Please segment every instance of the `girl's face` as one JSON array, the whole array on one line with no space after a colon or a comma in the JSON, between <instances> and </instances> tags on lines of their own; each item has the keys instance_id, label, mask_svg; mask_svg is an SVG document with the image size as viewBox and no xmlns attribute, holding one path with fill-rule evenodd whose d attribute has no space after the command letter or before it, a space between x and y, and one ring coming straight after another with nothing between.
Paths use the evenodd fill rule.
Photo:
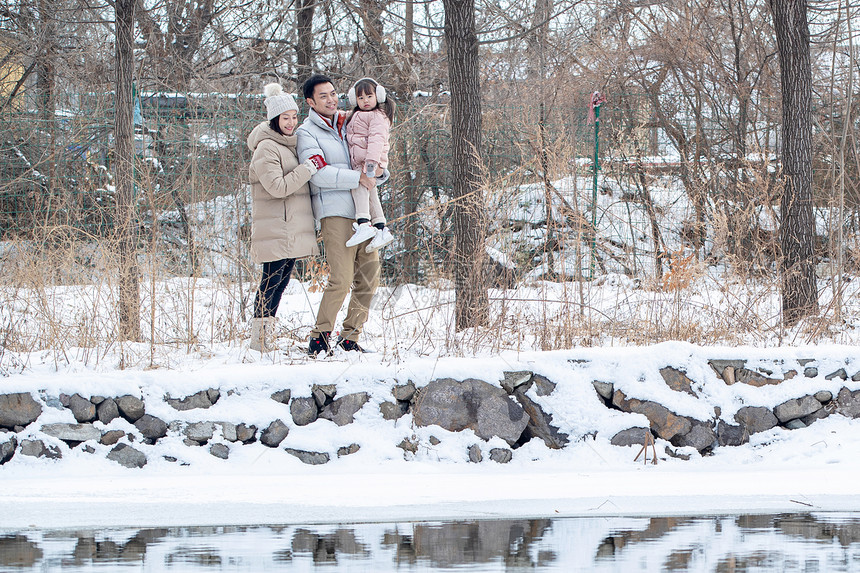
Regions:
<instances>
[{"instance_id":1,"label":"girl's face","mask_svg":"<svg viewBox=\"0 0 860 573\"><path fill-rule=\"evenodd\" d=\"M279 115L278 124L283 135L292 135L298 124L298 115L296 110L289 110Z\"/></svg>"},{"instance_id":2,"label":"girl's face","mask_svg":"<svg viewBox=\"0 0 860 573\"><path fill-rule=\"evenodd\" d=\"M357 105L360 110L367 111L377 108L377 100L375 92L372 91L364 94L357 95L356 99Z\"/></svg>"}]
</instances>

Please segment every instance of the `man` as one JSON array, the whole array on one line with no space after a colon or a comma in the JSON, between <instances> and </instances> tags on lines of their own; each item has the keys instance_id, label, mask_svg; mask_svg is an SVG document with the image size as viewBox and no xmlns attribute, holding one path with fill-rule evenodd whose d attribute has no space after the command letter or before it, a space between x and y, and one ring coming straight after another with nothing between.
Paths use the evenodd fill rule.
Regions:
<instances>
[{"instance_id":1,"label":"man","mask_svg":"<svg viewBox=\"0 0 860 573\"><path fill-rule=\"evenodd\" d=\"M358 341L368 314L371 301L379 283L380 265L377 251L367 252L364 243L351 247L345 245L354 232L355 210L351 190L359 186L371 189L388 178L387 172L379 179L369 177L359 170L352 170L345 134L346 113L338 110L339 98L331 79L323 75L313 75L303 84L303 94L310 108L308 116L297 131L297 152L300 162L318 154L324 158L326 164L310 179L310 190L314 215L320 227L330 274L320 305L315 326L311 333L308 352L311 356L331 352L330 336L338 313L351 287L352 293L341 333L335 345L345 350L364 352Z\"/></svg>"}]
</instances>

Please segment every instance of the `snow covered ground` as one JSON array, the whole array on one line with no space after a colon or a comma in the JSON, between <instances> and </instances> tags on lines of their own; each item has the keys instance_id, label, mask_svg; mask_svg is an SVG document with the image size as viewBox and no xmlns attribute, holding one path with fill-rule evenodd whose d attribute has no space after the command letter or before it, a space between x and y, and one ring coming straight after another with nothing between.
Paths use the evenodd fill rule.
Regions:
<instances>
[{"instance_id":1,"label":"snow covered ground","mask_svg":"<svg viewBox=\"0 0 860 573\"><path fill-rule=\"evenodd\" d=\"M634 461L638 447L613 447L608 440L617 431L646 419L602 408L590 383L594 379L612 380L631 395L667 396L679 414L707 416L714 405L730 413L742 404L775 405L813 385L818 389L860 388L860 382L823 379L840 365L850 373L860 369L860 351L851 346L759 348L700 347L683 343L666 343L654 346L553 351L480 353L467 357L397 357L390 354L342 355L317 361L295 355L264 358L241 347L224 345L206 358L190 354L167 369L86 367L74 362L58 369L51 359L37 365L31 355L25 370L0 379L2 392L37 391L44 397L86 387L93 395L183 396L209 386L234 391L205 412L211 419L255 423L262 427L277 416L291 424L287 407L268 398L273 391L290 388L294 396L309 395L311 384L337 383L340 393L367 391L371 398L351 425L340 427L323 420L291 432L282 446L334 452L341 446L358 442L361 451L320 466L308 466L282 451L256 443L232 448L229 461L212 457L206 448L188 448L178 436L164 438L152 447L136 443L151 459L143 469L127 469L103 458L109 447L99 445L94 456L56 441L64 455L60 461L17 456L0 468L0 531L41 528L313 523L525 517L697 515L823 511L859 511L860 422L835 415L800 430L775 429L754 435L747 446L717 448L713 455L701 457L689 448L689 462L665 456L665 442L657 440L658 465ZM557 382L552 404L553 422L572 437L564 450L549 450L537 439L516 450L511 464L469 463L466 448L478 440L471 431L451 433L437 427L417 428L408 415L395 422L383 420L377 411L395 381L413 380L419 387L437 377L500 379L502 371L530 369ZM814 358L822 373L815 379L800 378L767 388L730 391L710 373L692 368L703 358L746 358L749 364L796 366L798 358ZM648 373L665 364L686 367L691 378L703 380L703 401L677 399L658 377ZM414 434L422 445L418 453L405 455L395 444ZM72 421L70 411L47 408L41 421ZM179 421L191 413L171 411L151 410L151 414ZM109 427L134 431L126 421L116 419ZM164 460L164 455L178 457L186 466ZM429 445L430 434L442 440L436 448ZM487 447L505 446L495 437Z\"/></svg>"}]
</instances>

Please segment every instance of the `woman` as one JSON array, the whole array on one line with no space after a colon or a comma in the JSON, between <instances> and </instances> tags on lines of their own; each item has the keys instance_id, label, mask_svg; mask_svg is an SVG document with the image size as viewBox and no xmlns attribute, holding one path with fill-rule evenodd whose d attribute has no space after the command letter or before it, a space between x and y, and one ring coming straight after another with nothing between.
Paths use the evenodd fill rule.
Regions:
<instances>
[{"instance_id":1,"label":"woman","mask_svg":"<svg viewBox=\"0 0 860 573\"><path fill-rule=\"evenodd\" d=\"M265 86L267 120L256 126L248 137L247 144L253 155L249 170L249 178L252 190L252 214L251 255L254 262L263 265L262 278L256 295L251 330L250 349L269 353L274 347L275 317L282 294L289 281L296 259L318 254L314 221L309 192L308 181L325 163L321 156L317 155L300 164L297 159L295 131L298 125L298 107L293 97L284 93L280 85L272 83Z\"/></svg>"}]
</instances>

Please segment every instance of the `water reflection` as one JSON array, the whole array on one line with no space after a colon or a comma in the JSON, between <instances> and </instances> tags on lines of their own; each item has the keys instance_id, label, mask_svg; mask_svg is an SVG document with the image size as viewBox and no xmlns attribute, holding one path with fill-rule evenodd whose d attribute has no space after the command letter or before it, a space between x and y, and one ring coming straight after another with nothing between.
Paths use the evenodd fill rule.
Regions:
<instances>
[{"instance_id":1,"label":"water reflection","mask_svg":"<svg viewBox=\"0 0 860 573\"><path fill-rule=\"evenodd\" d=\"M0 534L0 571L76 573L96 569L114 571L323 571L422 572L457 569L463 571L704 571L713 572L774 571L818 572L829 571L860 571L860 514L793 514L777 515L694 517L483 520L442 523L396 523L320 526L200 527L58 531L30 530Z\"/></svg>"}]
</instances>

